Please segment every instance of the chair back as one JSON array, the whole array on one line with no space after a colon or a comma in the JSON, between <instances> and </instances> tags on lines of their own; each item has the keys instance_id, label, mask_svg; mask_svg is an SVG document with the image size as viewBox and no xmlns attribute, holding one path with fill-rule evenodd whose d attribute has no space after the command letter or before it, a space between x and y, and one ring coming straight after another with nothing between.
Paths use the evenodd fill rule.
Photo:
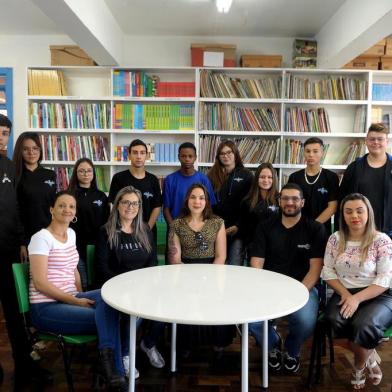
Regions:
<instances>
[{"instance_id":1,"label":"chair back","mask_svg":"<svg viewBox=\"0 0 392 392\"><path fill-rule=\"evenodd\" d=\"M12 266L15 285L17 297L19 308L19 313L25 313L29 311L29 264L27 263L21 264L23 263L13 263Z\"/></svg>"},{"instance_id":2,"label":"chair back","mask_svg":"<svg viewBox=\"0 0 392 392\"><path fill-rule=\"evenodd\" d=\"M95 245L87 245L87 252L86 250L87 258L86 262L87 270L87 278L88 288L92 287L95 282L96 278L95 273Z\"/></svg>"}]
</instances>

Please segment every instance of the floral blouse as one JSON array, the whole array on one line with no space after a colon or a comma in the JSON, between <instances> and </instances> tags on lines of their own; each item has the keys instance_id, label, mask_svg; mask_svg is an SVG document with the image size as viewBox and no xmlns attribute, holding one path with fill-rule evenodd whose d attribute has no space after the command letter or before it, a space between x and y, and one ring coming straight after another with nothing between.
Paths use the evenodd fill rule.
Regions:
<instances>
[{"instance_id":1,"label":"floral blouse","mask_svg":"<svg viewBox=\"0 0 392 392\"><path fill-rule=\"evenodd\" d=\"M325 280L339 279L342 284L347 288L362 288L374 284L383 287L392 287L392 241L385 233L378 233L369 248L365 262L361 262L361 253L360 242L356 241L348 241L344 252L338 256L339 238L339 233L336 232L330 236L327 244L324 259L324 265L321 276Z\"/></svg>"}]
</instances>

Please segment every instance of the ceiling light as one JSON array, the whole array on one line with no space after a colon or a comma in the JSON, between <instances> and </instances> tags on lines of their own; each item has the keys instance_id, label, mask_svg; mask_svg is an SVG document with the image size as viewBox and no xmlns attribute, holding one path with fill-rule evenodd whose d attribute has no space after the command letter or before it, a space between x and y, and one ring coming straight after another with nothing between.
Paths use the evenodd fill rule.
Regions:
<instances>
[{"instance_id":1,"label":"ceiling light","mask_svg":"<svg viewBox=\"0 0 392 392\"><path fill-rule=\"evenodd\" d=\"M218 12L223 13L228 13L229 10L231 6L232 2L232 0L216 0L216 5Z\"/></svg>"}]
</instances>

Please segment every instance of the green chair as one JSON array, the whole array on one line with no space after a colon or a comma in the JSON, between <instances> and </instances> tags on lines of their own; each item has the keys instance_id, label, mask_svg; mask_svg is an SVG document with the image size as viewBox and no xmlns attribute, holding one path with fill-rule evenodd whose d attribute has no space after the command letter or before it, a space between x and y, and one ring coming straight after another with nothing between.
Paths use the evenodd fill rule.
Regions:
<instances>
[{"instance_id":1,"label":"green chair","mask_svg":"<svg viewBox=\"0 0 392 392\"><path fill-rule=\"evenodd\" d=\"M32 336L27 324L25 315L29 312L29 264L14 263L12 266L19 308L19 312L23 315L27 332L31 341L56 341L62 354L63 358L66 378L69 391L74 391L71 369L70 370L71 360L70 356L67 351L66 345L80 346L97 340L97 335L63 335L39 331Z\"/></svg>"},{"instance_id":2,"label":"green chair","mask_svg":"<svg viewBox=\"0 0 392 392\"><path fill-rule=\"evenodd\" d=\"M158 265L164 265L165 263L166 242L167 232L167 226L166 222L158 222L156 223L157 231L157 249L158 261Z\"/></svg>"},{"instance_id":3,"label":"green chair","mask_svg":"<svg viewBox=\"0 0 392 392\"><path fill-rule=\"evenodd\" d=\"M86 262L87 272L87 277L88 289L92 289L96 282L95 263L95 245L87 245L87 252L86 250L87 258Z\"/></svg>"}]
</instances>

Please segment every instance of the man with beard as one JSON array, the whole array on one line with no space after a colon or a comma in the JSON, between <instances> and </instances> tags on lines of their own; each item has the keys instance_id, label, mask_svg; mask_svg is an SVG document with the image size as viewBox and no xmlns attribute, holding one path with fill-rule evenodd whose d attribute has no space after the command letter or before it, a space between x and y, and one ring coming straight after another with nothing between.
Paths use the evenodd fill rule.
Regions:
<instances>
[{"instance_id":1,"label":"man with beard","mask_svg":"<svg viewBox=\"0 0 392 392\"><path fill-rule=\"evenodd\" d=\"M317 290L315 286L319 281L327 237L324 225L302 215L301 211L305 202L301 188L297 184L289 183L282 188L279 199L279 203L281 214L259 224L254 237L250 252L251 260L251 266L255 268L262 268L289 276L302 282L309 289L309 300L303 308L287 316L289 330L283 346L281 338L277 331L273 321L269 325L268 331L269 355L268 363L271 370L278 371L284 368L286 372L293 373L298 371L300 364L299 356L302 344L313 332L317 317L319 300ZM255 338L260 347L263 339L262 332L262 322L249 324L250 332Z\"/></svg>"}]
</instances>

